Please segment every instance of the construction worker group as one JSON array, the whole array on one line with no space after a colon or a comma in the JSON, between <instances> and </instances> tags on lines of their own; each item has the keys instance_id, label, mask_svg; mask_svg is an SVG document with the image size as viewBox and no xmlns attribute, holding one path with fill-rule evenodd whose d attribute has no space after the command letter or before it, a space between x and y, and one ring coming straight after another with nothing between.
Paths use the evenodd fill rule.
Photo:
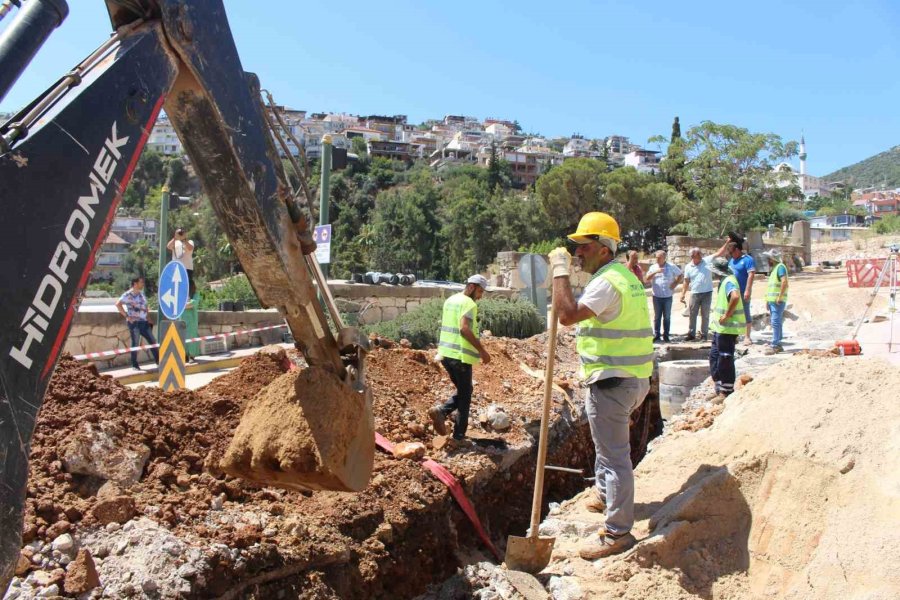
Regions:
<instances>
[{"instance_id":1,"label":"construction worker group","mask_svg":"<svg viewBox=\"0 0 900 600\"><path fill-rule=\"evenodd\" d=\"M581 362L581 376L586 389L585 408L595 449L595 484L584 500L586 510L605 514L605 528L579 548L581 558L592 560L625 551L637 542L631 532L634 522L634 478L630 448L630 416L647 398L655 358L654 343L668 341L672 294L679 283L691 291L691 320L687 340L703 340L712 335L708 367L718 393L724 397L733 392L736 376L734 363L738 336L745 335L747 344L752 343L749 301L756 269L752 258L744 249L745 241L733 233L716 253L704 258L698 248L691 249L691 261L683 271L667 262L665 252L658 252L655 263L640 281L633 257L628 264L615 260L622 235L614 217L598 211L583 215L575 232L567 236L574 246L574 259L582 271L592 276L577 301L570 282L573 253L563 246L549 253L553 301L560 324L576 327L576 348ZM445 403L431 408L429 414L437 434L448 436L447 418L455 414L450 445L464 446L473 389L472 366L490 362L490 355L479 341L478 303L488 284L481 274L469 278L463 291L448 298L444 304L438 353L456 391ZM781 352L782 326L789 276L777 249L764 254L771 265L766 294L774 336L767 352ZM651 284L656 318L651 322L644 282ZM702 318L700 329L695 326L698 315Z\"/></svg>"}]
</instances>

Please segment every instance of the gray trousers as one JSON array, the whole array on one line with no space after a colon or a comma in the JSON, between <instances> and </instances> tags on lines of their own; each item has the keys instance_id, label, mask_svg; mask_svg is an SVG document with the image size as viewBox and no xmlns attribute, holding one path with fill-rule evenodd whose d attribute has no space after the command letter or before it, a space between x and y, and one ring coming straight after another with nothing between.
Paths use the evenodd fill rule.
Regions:
<instances>
[{"instance_id":1,"label":"gray trousers","mask_svg":"<svg viewBox=\"0 0 900 600\"><path fill-rule=\"evenodd\" d=\"M601 380L589 386L586 398L586 409L596 453L595 468L597 492L607 503L606 522L606 531L614 535L622 535L630 531L634 523L634 477L630 454L630 414L643 403L649 389L649 380L645 378L616 378Z\"/></svg>"},{"instance_id":2,"label":"gray trousers","mask_svg":"<svg viewBox=\"0 0 900 600\"><path fill-rule=\"evenodd\" d=\"M701 315L701 323L700 336L704 338L708 335L709 318L712 296L712 291L701 293L691 293L689 304L689 335L693 337L696 333L696 325L698 313Z\"/></svg>"}]
</instances>

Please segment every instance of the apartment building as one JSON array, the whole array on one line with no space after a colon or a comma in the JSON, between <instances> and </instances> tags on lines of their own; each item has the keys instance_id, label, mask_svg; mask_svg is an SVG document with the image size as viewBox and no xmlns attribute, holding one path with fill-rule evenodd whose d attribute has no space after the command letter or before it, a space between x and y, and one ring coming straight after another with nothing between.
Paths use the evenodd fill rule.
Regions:
<instances>
[{"instance_id":1,"label":"apartment building","mask_svg":"<svg viewBox=\"0 0 900 600\"><path fill-rule=\"evenodd\" d=\"M647 173L654 173L659 171L660 163L660 152L646 149L636 149L624 155L623 161L624 165L633 167L640 172Z\"/></svg>"},{"instance_id":2,"label":"apartment building","mask_svg":"<svg viewBox=\"0 0 900 600\"><path fill-rule=\"evenodd\" d=\"M162 112L147 139L146 147L156 152L167 156L176 155L180 155L184 153L183 147L168 117Z\"/></svg>"},{"instance_id":3,"label":"apartment building","mask_svg":"<svg viewBox=\"0 0 900 600\"><path fill-rule=\"evenodd\" d=\"M122 272L129 247L131 244L116 233L111 231L107 236L100 248L92 273L93 280L112 280L118 273Z\"/></svg>"}]
</instances>

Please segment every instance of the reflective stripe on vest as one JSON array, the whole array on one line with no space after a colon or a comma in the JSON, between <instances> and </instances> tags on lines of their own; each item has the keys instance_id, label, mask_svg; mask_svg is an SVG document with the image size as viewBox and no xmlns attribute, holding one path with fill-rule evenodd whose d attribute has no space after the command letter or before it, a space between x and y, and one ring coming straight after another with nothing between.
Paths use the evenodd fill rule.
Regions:
<instances>
[{"instance_id":1,"label":"reflective stripe on vest","mask_svg":"<svg viewBox=\"0 0 900 600\"><path fill-rule=\"evenodd\" d=\"M477 364L480 360L480 353L461 335L459 325L464 314L472 313L472 331L478 337L477 312L477 303L461 292L451 296L444 302L438 352L443 357L459 360L467 364Z\"/></svg>"},{"instance_id":2,"label":"reflective stripe on vest","mask_svg":"<svg viewBox=\"0 0 900 600\"><path fill-rule=\"evenodd\" d=\"M727 334L739 335L745 332L746 320L743 305L743 300L740 296L740 287L736 278L733 274L721 280L718 289L715 304L711 313L709 328L712 332ZM739 294L739 299L737 304L734 309L734 312L724 325L719 323L719 319L727 312L730 301L726 292L726 283L731 282Z\"/></svg>"},{"instance_id":3,"label":"reflective stripe on vest","mask_svg":"<svg viewBox=\"0 0 900 600\"><path fill-rule=\"evenodd\" d=\"M769 302L775 303L781 291L781 280L778 279L777 274L779 267L784 266L783 262L779 262L772 270L769 275L766 296L766 301ZM786 289L781 301L786 304L787 300L788 290ZM788 280L787 268L785 266L785 273L782 280Z\"/></svg>"},{"instance_id":4,"label":"reflective stripe on vest","mask_svg":"<svg viewBox=\"0 0 900 600\"><path fill-rule=\"evenodd\" d=\"M621 311L614 320L604 323L595 316L584 321L577 329L576 347L580 356L582 376L587 379L596 371L615 369L619 373L623 373L635 377L649 377L652 373L654 354L649 312L644 287L632 272L619 262L612 262L600 269L591 279L603 278L619 293L621 300Z\"/></svg>"}]
</instances>

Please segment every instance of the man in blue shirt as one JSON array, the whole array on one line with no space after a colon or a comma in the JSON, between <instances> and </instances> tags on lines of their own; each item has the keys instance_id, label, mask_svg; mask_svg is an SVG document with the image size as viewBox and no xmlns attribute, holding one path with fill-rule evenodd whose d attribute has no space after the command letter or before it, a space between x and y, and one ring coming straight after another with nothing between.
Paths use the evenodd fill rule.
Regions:
<instances>
[{"instance_id":1,"label":"man in blue shirt","mask_svg":"<svg viewBox=\"0 0 900 600\"><path fill-rule=\"evenodd\" d=\"M683 277L680 269L672 263L667 262L667 253L660 249L656 254L656 263L649 268L644 280L652 284L652 288L654 312L654 342L659 342L662 335L662 341L670 343L671 308L674 288L682 281ZM660 329L661 321L663 322L662 330Z\"/></svg>"},{"instance_id":2,"label":"man in blue shirt","mask_svg":"<svg viewBox=\"0 0 900 600\"><path fill-rule=\"evenodd\" d=\"M690 288L691 295L689 307L689 331L685 341L692 341L698 339L696 335L696 327L698 312L701 317L701 325L699 339L704 342L708 334L709 316L713 292L713 280L709 265L712 257L704 259L699 248L695 247L690 250L691 261L684 267L684 282L680 300L682 304L686 303L685 299L686 291Z\"/></svg>"},{"instance_id":3,"label":"man in blue shirt","mask_svg":"<svg viewBox=\"0 0 900 600\"><path fill-rule=\"evenodd\" d=\"M730 269L737 279L740 287L746 323L745 345L752 345L751 333L752 327L752 320L750 314L750 300L755 274L755 261L749 253L744 253L745 240L731 233L729 239L717 252L714 256L728 256Z\"/></svg>"}]
</instances>

